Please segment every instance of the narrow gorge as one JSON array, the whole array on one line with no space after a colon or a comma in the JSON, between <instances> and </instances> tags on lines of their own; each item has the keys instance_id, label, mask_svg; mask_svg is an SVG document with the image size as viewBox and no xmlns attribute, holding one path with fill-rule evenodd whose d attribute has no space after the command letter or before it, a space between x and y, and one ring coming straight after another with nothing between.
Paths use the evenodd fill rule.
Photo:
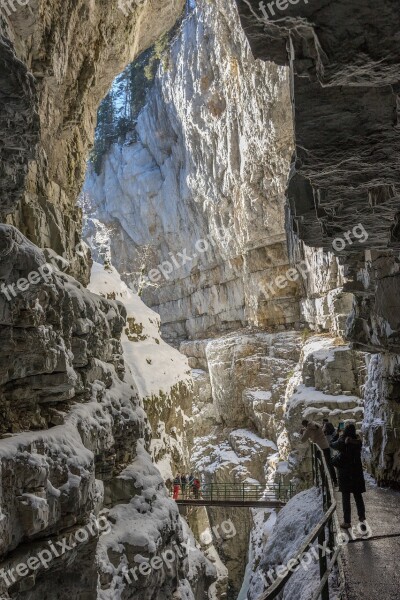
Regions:
<instances>
[{"instance_id":1,"label":"narrow gorge","mask_svg":"<svg viewBox=\"0 0 400 600\"><path fill-rule=\"evenodd\" d=\"M2 1L0 19L1 186L0 261L1 372L0 399L0 600L261 600L271 584L268 573L289 561L325 513L320 493L314 485L309 445L301 440L302 420L354 424L363 441L362 455L368 487L400 489L399 407L399 264L398 55L396 7L388 0L378 7L371 0L261 3L251 0L67 0ZM209 490L254 489L275 494L278 506L178 505L172 497L176 475L191 473L200 481L203 499ZM284 600L311 600L320 580L318 560L294 573L278 597ZM341 574L335 567L328 582L331 598L357 600L339 590Z\"/></svg>"}]
</instances>

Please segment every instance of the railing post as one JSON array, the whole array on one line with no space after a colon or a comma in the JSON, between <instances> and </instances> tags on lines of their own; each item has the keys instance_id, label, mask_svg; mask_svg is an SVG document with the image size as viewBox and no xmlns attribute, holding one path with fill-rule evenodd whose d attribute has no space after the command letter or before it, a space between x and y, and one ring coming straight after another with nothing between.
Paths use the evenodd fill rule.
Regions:
<instances>
[{"instance_id":1,"label":"railing post","mask_svg":"<svg viewBox=\"0 0 400 600\"><path fill-rule=\"evenodd\" d=\"M327 508L326 499L326 487L325 483L326 483L325 479L324 466L322 460L322 456L321 459L321 473L320 471L321 485L322 492L323 508L326 513Z\"/></svg>"},{"instance_id":2,"label":"railing post","mask_svg":"<svg viewBox=\"0 0 400 600\"><path fill-rule=\"evenodd\" d=\"M319 451L315 445L315 483L316 487L319 487L319 474L318 461L318 457Z\"/></svg>"},{"instance_id":3,"label":"railing post","mask_svg":"<svg viewBox=\"0 0 400 600\"><path fill-rule=\"evenodd\" d=\"M242 486L243 490L242 489L243 495L243 502L245 499L245 485L243 482Z\"/></svg>"},{"instance_id":4,"label":"railing post","mask_svg":"<svg viewBox=\"0 0 400 600\"><path fill-rule=\"evenodd\" d=\"M314 486L316 483L315 462L315 445L313 444L311 444L311 455L312 473L312 479Z\"/></svg>"},{"instance_id":5,"label":"railing post","mask_svg":"<svg viewBox=\"0 0 400 600\"><path fill-rule=\"evenodd\" d=\"M327 570L327 559L325 549L324 551L325 545L325 527L323 527L318 535L319 557L320 577L321 581L324 576ZM321 592L321 600L329 600L329 581L327 580Z\"/></svg>"}]
</instances>

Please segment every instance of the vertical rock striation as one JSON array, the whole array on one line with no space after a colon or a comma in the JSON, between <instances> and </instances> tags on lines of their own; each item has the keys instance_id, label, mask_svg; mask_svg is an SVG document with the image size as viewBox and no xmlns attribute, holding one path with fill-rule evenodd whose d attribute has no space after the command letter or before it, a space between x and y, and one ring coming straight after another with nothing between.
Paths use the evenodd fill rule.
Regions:
<instances>
[{"instance_id":1,"label":"vertical rock striation","mask_svg":"<svg viewBox=\"0 0 400 600\"><path fill-rule=\"evenodd\" d=\"M399 183L398 88L398 67L400 58L397 40L398 30L396 8L392 2L357 1L352 3L328 1L321 6L311 2L290 3L267 18L256 0L237 0L241 20L255 57L290 65L296 151L287 194L290 210L289 227L307 246L329 248L337 236L344 239L358 224L362 224L368 235L368 240L345 245L340 252L347 279L344 291L354 293L354 304L346 336L358 347L374 352L383 352L382 361L388 368L372 370L376 379L373 386L387 395L379 400L381 427L373 425L374 419L370 420L367 437L372 448L384 447L379 463L393 485L398 484L398 477L393 470L393 449L398 446L396 439L399 421L392 390L398 386L399 376L395 366L398 361L399 341L398 303L400 282L398 248ZM367 407L374 413L378 404Z\"/></svg>"},{"instance_id":2,"label":"vertical rock striation","mask_svg":"<svg viewBox=\"0 0 400 600\"><path fill-rule=\"evenodd\" d=\"M90 261L86 247L80 244L81 213L75 202L83 180L86 158L93 137L95 109L116 74L131 60L173 25L184 5L181 0L134 2L123 13L120 2L68 2L32 0L23 7L18 3L2 3L0 19L0 132L0 182L2 190L0 237L0 417L0 595L5 598L31 599L60 598L129 600L140 596L163 599L178 597L201 600L216 577L214 568L196 548L190 556L185 555L183 544L191 538L164 486L164 480L152 462L151 426L143 407L142 386L148 374L141 371L141 363L124 357L124 342L135 333L134 320L142 318L138 300L136 315L129 315L115 290L107 297L94 294L81 285L89 281ZM138 566L135 562L140 552L143 560L157 558L159 565L153 577L127 579L124 571ZM167 390L188 399L190 392L186 374L177 368ZM45 262L54 252L64 257L57 272ZM168 565L161 556L165 550L176 551ZM177 442L175 461L182 460L182 451ZM178 354L170 348L170 362ZM164 343L164 359L169 351Z\"/></svg>"},{"instance_id":3,"label":"vertical rock striation","mask_svg":"<svg viewBox=\"0 0 400 600\"><path fill-rule=\"evenodd\" d=\"M129 279L126 256L139 260L145 246L151 246L152 257L146 266L148 271L165 261L170 261L166 276L160 276L155 287L148 287L143 294L144 300L161 315L163 333L168 339L177 341L190 337L202 337L252 324L258 326L290 326L299 320L295 283L285 289L267 285L288 268L283 206L284 192L292 147L292 133L287 73L285 69L254 60L240 26L235 8L226 0L202 1L183 25L164 62L168 65L158 73L147 103L139 116L135 132L137 142L114 146L105 158L101 174L89 173L85 184L96 218L114 228L114 238L111 242L111 258L114 265ZM92 226L88 231L88 237L92 237Z\"/></svg>"}]
</instances>

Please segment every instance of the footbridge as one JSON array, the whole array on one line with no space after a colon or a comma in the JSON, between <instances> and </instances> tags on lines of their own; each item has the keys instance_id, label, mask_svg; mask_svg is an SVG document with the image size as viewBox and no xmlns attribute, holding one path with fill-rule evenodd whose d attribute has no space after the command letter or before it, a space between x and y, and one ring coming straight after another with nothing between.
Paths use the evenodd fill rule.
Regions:
<instances>
[{"instance_id":1,"label":"footbridge","mask_svg":"<svg viewBox=\"0 0 400 600\"><path fill-rule=\"evenodd\" d=\"M285 485L281 483L269 484L266 486L248 483L210 483L202 486L198 492L188 489L181 490L176 501L178 505L187 506L224 507L249 508L253 507L280 508L283 506L292 498L295 493L295 489L292 483Z\"/></svg>"}]
</instances>

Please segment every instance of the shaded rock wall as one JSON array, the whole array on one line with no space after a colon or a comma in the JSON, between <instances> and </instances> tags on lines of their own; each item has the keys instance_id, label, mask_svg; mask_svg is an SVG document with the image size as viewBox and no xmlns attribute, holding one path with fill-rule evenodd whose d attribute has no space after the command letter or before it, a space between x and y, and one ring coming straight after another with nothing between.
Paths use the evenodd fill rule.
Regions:
<instances>
[{"instance_id":1,"label":"shaded rock wall","mask_svg":"<svg viewBox=\"0 0 400 600\"><path fill-rule=\"evenodd\" d=\"M397 216L399 211L398 180L398 144L397 81L396 66L400 60L396 41L395 8L391 2L383 2L379 7L372 1L354 3L350 6L343 2L326 2L323 7L301 2L295 6L288 5L278 22L277 16L264 20L257 2L238 0L242 23L256 57L290 65L292 76L292 102L294 115L296 154L288 190L291 229L309 246L329 247L336 236L345 234L361 222L368 233L367 242L349 244L340 252L350 281L346 288L356 296L353 321L348 335L354 342L370 349L398 351L398 324L394 315L398 295ZM368 36L357 34L368 29ZM286 50L287 42L291 49L289 57ZM375 23L370 32L369 23Z\"/></svg>"},{"instance_id":2,"label":"shaded rock wall","mask_svg":"<svg viewBox=\"0 0 400 600\"><path fill-rule=\"evenodd\" d=\"M97 106L115 77L125 65L173 25L184 5L183 0L162 0L155 2L136 2L122 11L116 1L94 3L53 0L33 0L23 7L17 4L14 11L2 6L0 24L1 30L0 59L2 64L1 87L1 113L2 163L0 179L4 193L0 207L0 218L14 224L32 241L40 247L49 247L72 261L71 273L87 282L89 273L88 266L73 251L80 241L81 214L76 205L76 198L83 182L88 151L92 142Z\"/></svg>"},{"instance_id":3,"label":"shaded rock wall","mask_svg":"<svg viewBox=\"0 0 400 600\"><path fill-rule=\"evenodd\" d=\"M295 136L295 152L287 194L289 207L288 220L289 238L304 241L307 246L329 249L337 236L344 237L361 223L368 234L368 239L347 244L338 252L346 280L343 291L355 295L345 336L358 348L384 353L378 361L387 366L372 369L369 388L380 389L383 395L378 402L373 392L366 394L369 414L367 440L374 456L382 449L376 468L380 478L398 482L395 467L397 413L392 391L397 385L398 376L394 365L398 363L399 341L398 303L399 293L398 220L399 208L398 66L400 58L397 37L396 5L387 0L378 5L372 0L348 3L328 1L322 5L310 2L288 3L282 10L266 16L256 0L237 0L242 24L256 57L289 65L291 73L291 91ZM377 409L380 414L380 426L373 425Z\"/></svg>"}]
</instances>

